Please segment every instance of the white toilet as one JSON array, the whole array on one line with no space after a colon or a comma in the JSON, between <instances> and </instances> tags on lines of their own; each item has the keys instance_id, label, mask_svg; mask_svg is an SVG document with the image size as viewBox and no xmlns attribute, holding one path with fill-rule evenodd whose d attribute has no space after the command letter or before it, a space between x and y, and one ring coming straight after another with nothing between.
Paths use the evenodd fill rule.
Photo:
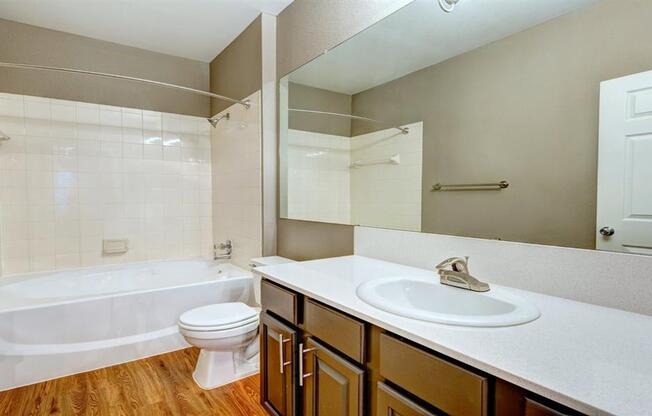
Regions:
<instances>
[{"instance_id":1,"label":"white toilet","mask_svg":"<svg viewBox=\"0 0 652 416\"><path fill-rule=\"evenodd\" d=\"M193 379L202 389L212 389L258 372L258 354L259 350L258 329L260 308L249 306L241 302L229 302L202 306L188 311L181 315L178 322L179 330L189 344L201 349L197 364L193 373ZM291 260L275 256L252 259L251 263L253 267L290 262ZM254 273L253 285L256 304L260 305L260 277Z\"/></svg>"}]
</instances>

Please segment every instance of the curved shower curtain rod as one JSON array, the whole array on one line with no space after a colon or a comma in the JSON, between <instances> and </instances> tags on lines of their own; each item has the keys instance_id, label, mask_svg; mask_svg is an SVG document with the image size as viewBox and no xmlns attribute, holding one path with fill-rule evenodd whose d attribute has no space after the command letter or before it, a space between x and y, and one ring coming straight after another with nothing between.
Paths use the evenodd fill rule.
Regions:
<instances>
[{"instance_id":1,"label":"curved shower curtain rod","mask_svg":"<svg viewBox=\"0 0 652 416\"><path fill-rule=\"evenodd\" d=\"M138 82L172 89L176 89L191 93L197 94L225 101L242 105L247 109L251 106L250 100L239 100L213 93L188 87L157 81L128 76L99 72L76 69L57 67L38 65L18 63L0 62L0 67L23 69L29 69L71 73L96 76L100 77Z\"/></svg>"},{"instance_id":2,"label":"curved shower curtain rod","mask_svg":"<svg viewBox=\"0 0 652 416\"><path fill-rule=\"evenodd\" d=\"M313 110L294 108L289 108L288 111L292 112L296 112L327 115L338 117L351 118L349 119L359 120L389 125L390 123L366 117L347 114L331 112ZM410 128L399 126L390 126L393 128L399 130L403 134L408 134Z\"/></svg>"}]
</instances>

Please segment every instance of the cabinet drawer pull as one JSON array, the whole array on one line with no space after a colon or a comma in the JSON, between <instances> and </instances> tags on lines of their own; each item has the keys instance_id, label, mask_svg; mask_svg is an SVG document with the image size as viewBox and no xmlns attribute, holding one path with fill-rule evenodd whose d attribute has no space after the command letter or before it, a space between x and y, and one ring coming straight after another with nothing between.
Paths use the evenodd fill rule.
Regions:
<instances>
[{"instance_id":1,"label":"cabinet drawer pull","mask_svg":"<svg viewBox=\"0 0 652 416\"><path fill-rule=\"evenodd\" d=\"M304 374L303 372L304 368L304 354L317 350L317 348L313 347L314 348L303 349L303 343L299 343L299 352L300 350L299 359L299 386L303 386L303 380L308 377L312 376L313 373L308 373Z\"/></svg>"},{"instance_id":2,"label":"cabinet drawer pull","mask_svg":"<svg viewBox=\"0 0 652 416\"><path fill-rule=\"evenodd\" d=\"M284 344L291 341L291 339L284 339L283 334L279 333L279 353L280 373L283 374L284 372L284 367L291 364L291 361L289 361L285 362L284 357Z\"/></svg>"}]
</instances>

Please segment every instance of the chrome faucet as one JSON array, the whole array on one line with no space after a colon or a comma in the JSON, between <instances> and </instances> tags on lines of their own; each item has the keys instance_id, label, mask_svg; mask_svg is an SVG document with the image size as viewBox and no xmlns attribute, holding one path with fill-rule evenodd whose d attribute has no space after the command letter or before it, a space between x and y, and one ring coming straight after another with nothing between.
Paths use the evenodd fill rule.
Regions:
<instances>
[{"instance_id":1,"label":"chrome faucet","mask_svg":"<svg viewBox=\"0 0 652 416\"><path fill-rule=\"evenodd\" d=\"M454 257L446 259L436 266L436 270L440 276L440 283L477 292L485 292L491 290L488 284L480 281L469 274L468 265L468 256L464 257Z\"/></svg>"},{"instance_id":2,"label":"chrome faucet","mask_svg":"<svg viewBox=\"0 0 652 416\"><path fill-rule=\"evenodd\" d=\"M230 259L233 247L231 240L226 240L225 242L218 244L213 245L214 256L214 260ZM218 254L218 250L220 250L224 253Z\"/></svg>"}]
</instances>

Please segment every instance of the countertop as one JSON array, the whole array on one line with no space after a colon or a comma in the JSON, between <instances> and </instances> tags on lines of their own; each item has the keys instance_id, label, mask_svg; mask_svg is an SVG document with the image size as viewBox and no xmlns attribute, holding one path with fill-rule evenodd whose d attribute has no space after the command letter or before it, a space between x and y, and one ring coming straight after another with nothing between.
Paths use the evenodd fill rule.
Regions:
<instances>
[{"instance_id":1,"label":"countertop","mask_svg":"<svg viewBox=\"0 0 652 416\"><path fill-rule=\"evenodd\" d=\"M356 295L356 287L365 281L392 276L430 276L438 282L439 278L434 272L360 256L348 256L329 259L282 264L257 268L256 272L271 280L356 317L519 386L589 415L652 415L652 317L511 288L516 294L534 303L541 310L541 316L535 321L518 326L495 328L476 328L445 325L405 318L382 311L363 302Z\"/></svg>"}]
</instances>

